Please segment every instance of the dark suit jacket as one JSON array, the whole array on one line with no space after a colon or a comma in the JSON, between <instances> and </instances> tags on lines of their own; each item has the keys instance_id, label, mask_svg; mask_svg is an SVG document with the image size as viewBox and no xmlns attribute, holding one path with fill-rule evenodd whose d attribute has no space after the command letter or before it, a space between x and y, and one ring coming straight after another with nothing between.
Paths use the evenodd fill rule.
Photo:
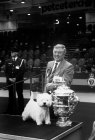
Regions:
<instances>
[{"instance_id":1,"label":"dark suit jacket","mask_svg":"<svg viewBox=\"0 0 95 140\"><path fill-rule=\"evenodd\" d=\"M59 66L58 66L54 75L55 76L63 77L68 87L69 86L70 86L73 79L74 72L74 68L73 65L64 59L64 60L60 62ZM45 87L48 83L52 83L52 78L51 80L52 74L52 69L55 61L52 61L48 62L46 70L45 79Z\"/></svg>"},{"instance_id":2,"label":"dark suit jacket","mask_svg":"<svg viewBox=\"0 0 95 140\"><path fill-rule=\"evenodd\" d=\"M23 78L25 71L25 64L23 60L19 58L18 57L16 61L14 61L11 59L7 60L5 64L5 75L7 79L8 81L9 79L10 78L16 78L16 82L17 81L23 80Z\"/></svg>"}]
</instances>

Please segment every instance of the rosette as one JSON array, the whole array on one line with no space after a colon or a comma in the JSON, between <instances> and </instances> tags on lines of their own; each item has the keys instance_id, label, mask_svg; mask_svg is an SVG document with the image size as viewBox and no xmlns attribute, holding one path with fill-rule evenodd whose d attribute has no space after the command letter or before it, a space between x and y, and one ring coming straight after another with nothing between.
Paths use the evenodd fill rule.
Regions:
<instances>
[{"instance_id":1,"label":"rosette","mask_svg":"<svg viewBox=\"0 0 95 140\"><path fill-rule=\"evenodd\" d=\"M49 77L51 73L52 69L50 66L48 69L47 67L46 73L47 77Z\"/></svg>"}]
</instances>

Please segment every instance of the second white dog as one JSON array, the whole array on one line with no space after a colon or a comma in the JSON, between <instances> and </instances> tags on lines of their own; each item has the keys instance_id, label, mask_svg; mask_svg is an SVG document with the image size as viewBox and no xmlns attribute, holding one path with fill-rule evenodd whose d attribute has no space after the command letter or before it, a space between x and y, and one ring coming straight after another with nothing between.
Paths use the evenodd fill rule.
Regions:
<instances>
[{"instance_id":1,"label":"second white dog","mask_svg":"<svg viewBox=\"0 0 95 140\"><path fill-rule=\"evenodd\" d=\"M31 97L24 110L22 114L22 117L23 121L27 120L28 118L32 118L35 122L36 120L37 125L41 125L43 122L44 120L45 124L51 124L50 118L49 107L51 106L52 102L52 100L51 95L47 94L48 93L38 94L37 97L37 102L33 100L33 92L31 96Z\"/></svg>"}]
</instances>

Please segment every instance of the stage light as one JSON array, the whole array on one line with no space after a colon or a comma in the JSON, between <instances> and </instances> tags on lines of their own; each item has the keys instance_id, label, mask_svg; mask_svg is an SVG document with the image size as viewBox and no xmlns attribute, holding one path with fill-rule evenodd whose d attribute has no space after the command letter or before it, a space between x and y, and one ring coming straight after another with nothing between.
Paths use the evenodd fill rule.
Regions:
<instances>
[{"instance_id":1,"label":"stage light","mask_svg":"<svg viewBox=\"0 0 95 140\"><path fill-rule=\"evenodd\" d=\"M58 21L58 19L55 20Z\"/></svg>"},{"instance_id":2,"label":"stage light","mask_svg":"<svg viewBox=\"0 0 95 140\"><path fill-rule=\"evenodd\" d=\"M22 0L21 3L24 4L25 2L25 0Z\"/></svg>"},{"instance_id":3,"label":"stage light","mask_svg":"<svg viewBox=\"0 0 95 140\"><path fill-rule=\"evenodd\" d=\"M13 12L12 8L10 11L11 12Z\"/></svg>"},{"instance_id":4,"label":"stage light","mask_svg":"<svg viewBox=\"0 0 95 140\"><path fill-rule=\"evenodd\" d=\"M38 8L41 8L41 6L38 6Z\"/></svg>"},{"instance_id":5,"label":"stage light","mask_svg":"<svg viewBox=\"0 0 95 140\"><path fill-rule=\"evenodd\" d=\"M56 23L54 24L59 24L59 20L57 19L56 18Z\"/></svg>"},{"instance_id":6,"label":"stage light","mask_svg":"<svg viewBox=\"0 0 95 140\"><path fill-rule=\"evenodd\" d=\"M32 14L29 13L26 15L30 16Z\"/></svg>"},{"instance_id":7,"label":"stage light","mask_svg":"<svg viewBox=\"0 0 95 140\"><path fill-rule=\"evenodd\" d=\"M82 19L82 17L79 17L79 19Z\"/></svg>"},{"instance_id":8,"label":"stage light","mask_svg":"<svg viewBox=\"0 0 95 140\"><path fill-rule=\"evenodd\" d=\"M69 22L66 23L69 24Z\"/></svg>"},{"instance_id":9,"label":"stage light","mask_svg":"<svg viewBox=\"0 0 95 140\"><path fill-rule=\"evenodd\" d=\"M79 24L76 25L79 26Z\"/></svg>"}]
</instances>

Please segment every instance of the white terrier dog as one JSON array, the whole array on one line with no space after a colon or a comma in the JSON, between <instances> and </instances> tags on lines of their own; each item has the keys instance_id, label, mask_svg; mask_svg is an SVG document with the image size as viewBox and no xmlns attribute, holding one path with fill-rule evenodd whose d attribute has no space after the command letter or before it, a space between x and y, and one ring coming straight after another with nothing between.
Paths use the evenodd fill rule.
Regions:
<instances>
[{"instance_id":1,"label":"white terrier dog","mask_svg":"<svg viewBox=\"0 0 95 140\"><path fill-rule=\"evenodd\" d=\"M28 118L32 118L35 122L36 120L37 125L41 125L43 122L44 120L45 124L51 124L50 117L49 108L52 104L52 99L51 95L47 94L49 93L38 94L37 97L37 102L33 100L33 92L31 96L31 97L24 110L22 114L23 121L27 120Z\"/></svg>"}]
</instances>

